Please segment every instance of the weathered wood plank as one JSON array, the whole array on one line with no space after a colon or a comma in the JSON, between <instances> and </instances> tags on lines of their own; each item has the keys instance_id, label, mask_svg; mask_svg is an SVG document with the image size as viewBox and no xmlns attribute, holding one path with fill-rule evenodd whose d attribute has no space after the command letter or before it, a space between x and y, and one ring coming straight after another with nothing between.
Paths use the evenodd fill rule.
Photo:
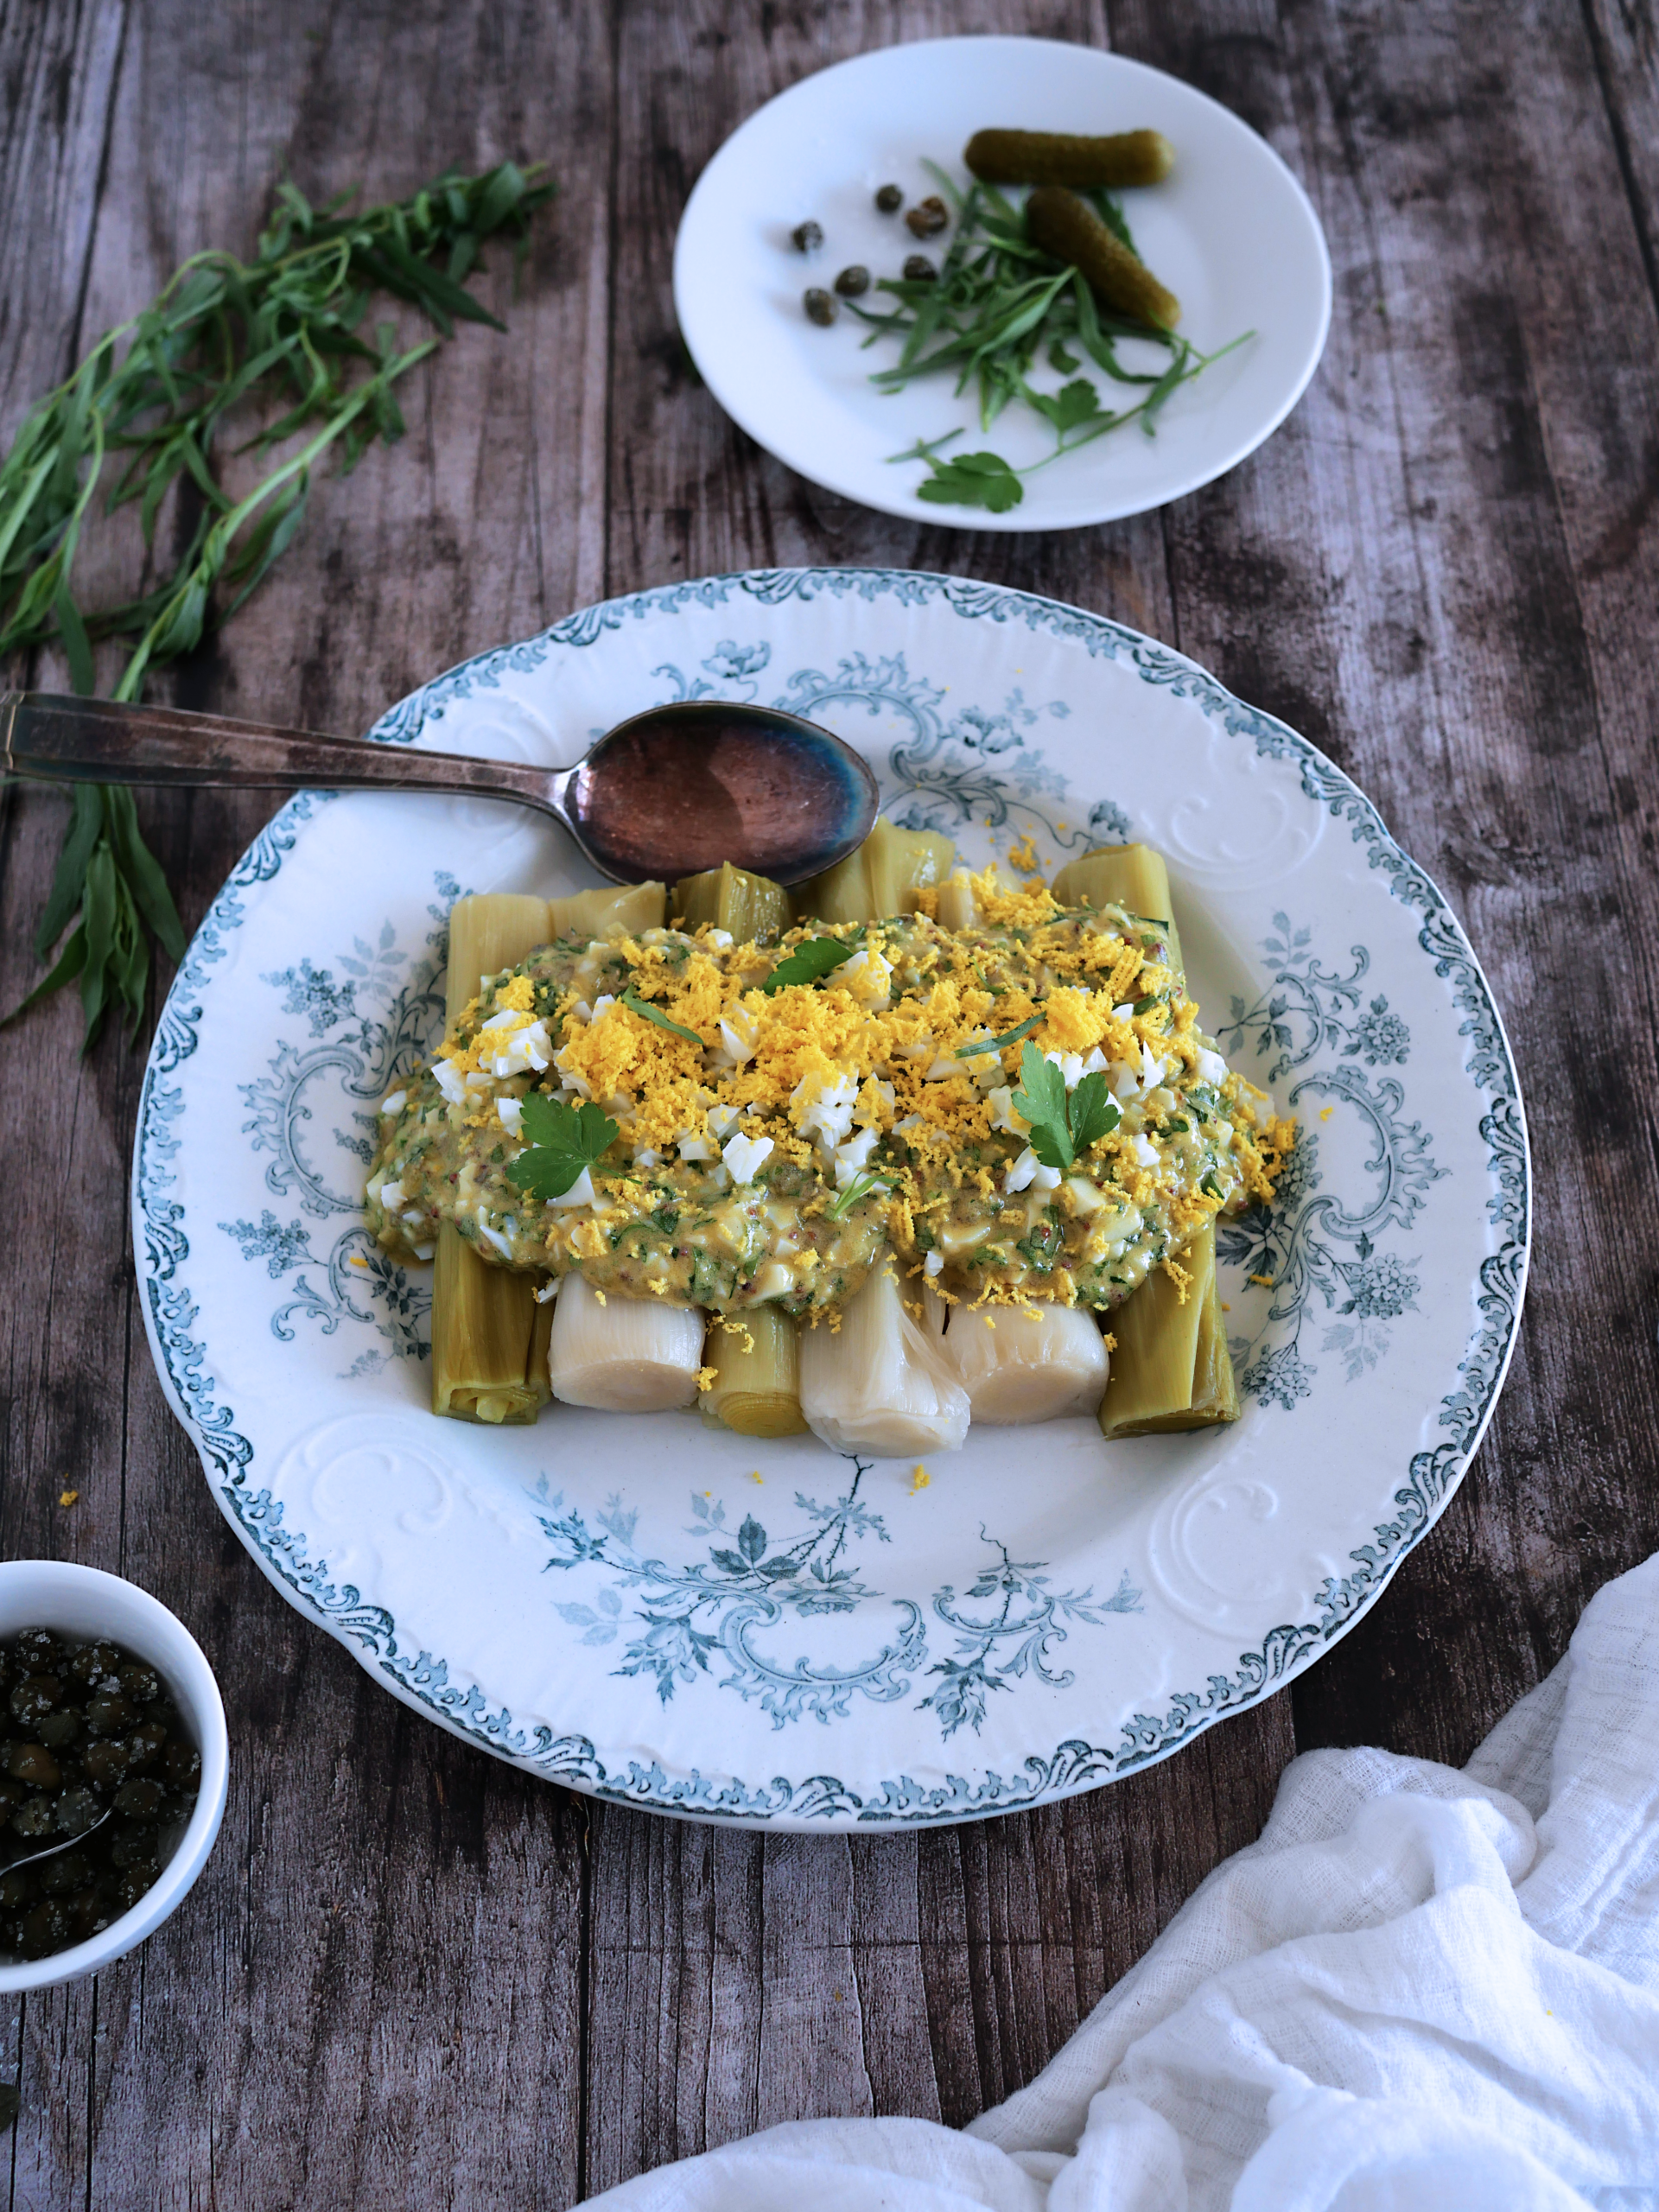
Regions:
<instances>
[{"instance_id":1,"label":"weathered wood plank","mask_svg":"<svg viewBox=\"0 0 1659 2212\"><path fill-rule=\"evenodd\" d=\"M66 1001L0 1041L10 1096L57 1098L54 1115L29 1116L12 1157L55 1288L11 1311L3 1531L9 1552L65 1551L130 1573L181 1611L215 1661L232 1723L232 1789L222 1842L188 1905L143 1951L91 1985L26 2007L16 2202L378 2204L567 2202L577 2192L583 1811L571 1801L416 1722L269 1587L217 1516L186 1441L161 1402L133 1300L124 1186L139 1064L106 1044L75 1077L76 1008ZM88 333L140 304L184 255L209 242L249 243L283 164L317 197L359 177L376 197L404 194L438 166L553 152L575 225L546 224L519 304L511 307L505 255L486 284L514 327L510 340L471 329L404 393L410 438L403 453L371 455L349 483L320 483L308 528L270 588L182 676L187 699L351 730L443 662L539 624L600 587L610 82L605 26L586 10L481 11L466 33L438 4L329 22L327 10L152 11L127 40L111 133L85 313ZM192 921L267 810L206 797L140 804ZM34 793L11 804L0 965L8 1004L31 980L24 944L48 875L61 802ZM36 241L63 227L55 206L77 175L69 152L41 173ZM61 369L31 360L15 369L24 398ZM70 1468L83 1496L70 1516L49 1504Z\"/></svg>"},{"instance_id":2,"label":"weathered wood plank","mask_svg":"<svg viewBox=\"0 0 1659 2212\"><path fill-rule=\"evenodd\" d=\"M1455 1760L1560 1651L1588 1592L1659 1541L1639 1444L1656 1417L1644 1257L1615 1226L1649 1172L1643 1106L1653 1086L1652 631L1656 540L1647 527L1658 480L1654 308L1582 19L1546 9L1503 11L1473 46L1449 10L1293 11L1282 71L1238 7L1180 27L1146 10L1136 49L1243 106L1306 175L1332 242L1339 307L1325 363L1297 418L1242 471L1168 517L1182 643L1249 696L1308 730L1351 768L1461 912L1510 1020L1541 1167L1534 1285L1522 1352L1476 1472L1382 1608L1296 1691L1298 1742L1373 1738Z\"/></svg>"}]
</instances>

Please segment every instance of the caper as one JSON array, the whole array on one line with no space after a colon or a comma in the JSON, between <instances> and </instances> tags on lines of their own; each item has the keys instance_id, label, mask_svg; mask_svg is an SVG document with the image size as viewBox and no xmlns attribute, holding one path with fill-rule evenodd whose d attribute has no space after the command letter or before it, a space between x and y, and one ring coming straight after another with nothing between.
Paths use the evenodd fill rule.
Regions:
<instances>
[{"instance_id":1,"label":"caper","mask_svg":"<svg viewBox=\"0 0 1659 2212\"><path fill-rule=\"evenodd\" d=\"M834 322L837 311L837 304L830 292L819 286L807 289L803 296L803 305L808 318L816 324L826 327Z\"/></svg>"},{"instance_id":2,"label":"caper","mask_svg":"<svg viewBox=\"0 0 1659 2212\"><path fill-rule=\"evenodd\" d=\"M815 220L809 219L801 223L791 232L791 239L797 250L804 254L812 252L821 247L823 242L823 234L821 226Z\"/></svg>"},{"instance_id":3,"label":"caper","mask_svg":"<svg viewBox=\"0 0 1659 2212\"><path fill-rule=\"evenodd\" d=\"M901 188L895 183L887 183L879 188L874 195L874 203L877 209L885 214L895 213L902 205L904 196Z\"/></svg>"},{"instance_id":4,"label":"caper","mask_svg":"<svg viewBox=\"0 0 1659 2212\"><path fill-rule=\"evenodd\" d=\"M175 1785L194 1786L199 1778L201 1763L200 1752L190 1744L176 1740L168 1743L162 1756L162 1765L168 1780Z\"/></svg>"},{"instance_id":5,"label":"caper","mask_svg":"<svg viewBox=\"0 0 1659 2212\"><path fill-rule=\"evenodd\" d=\"M78 1834L94 1826L102 1815L103 1808L95 1793L85 1785L63 1790L57 1798L54 1808L54 1819L57 1828L65 1834Z\"/></svg>"},{"instance_id":6,"label":"caper","mask_svg":"<svg viewBox=\"0 0 1659 2212\"><path fill-rule=\"evenodd\" d=\"M935 236L947 226L950 218L944 202L937 195L930 195L906 212L905 222L914 236L919 238Z\"/></svg>"},{"instance_id":7,"label":"caper","mask_svg":"<svg viewBox=\"0 0 1659 2212\"><path fill-rule=\"evenodd\" d=\"M160 1817L165 1807L165 1792L162 1784L152 1779L140 1778L127 1782L115 1793L114 1806L119 1814L141 1821L153 1821Z\"/></svg>"},{"instance_id":8,"label":"caper","mask_svg":"<svg viewBox=\"0 0 1659 2212\"><path fill-rule=\"evenodd\" d=\"M10 1823L14 1834L29 1838L44 1837L49 1834L54 1825L52 1800L41 1792L27 1798L12 1814Z\"/></svg>"},{"instance_id":9,"label":"caper","mask_svg":"<svg viewBox=\"0 0 1659 2212\"><path fill-rule=\"evenodd\" d=\"M129 1770L140 1772L151 1764L168 1740L168 1731L159 1723L152 1719L136 1728L125 1741Z\"/></svg>"},{"instance_id":10,"label":"caper","mask_svg":"<svg viewBox=\"0 0 1659 2212\"><path fill-rule=\"evenodd\" d=\"M152 1879L156 1871L156 1841L153 1832L144 1827L130 1822L117 1829L110 1846L110 1854L112 1864L118 1868L147 1868Z\"/></svg>"},{"instance_id":11,"label":"caper","mask_svg":"<svg viewBox=\"0 0 1659 2212\"><path fill-rule=\"evenodd\" d=\"M36 1892L35 1875L29 1869L15 1869L0 1877L0 1912L11 1915L19 1912L33 1901Z\"/></svg>"},{"instance_id":12,"label":"caper","mask_svg":"<svg viewBox=\"0 0 1659 2212\"><path fill-rule=\"evenodd\" d=\"M92 1878L92 1868L87 1856L70 1849L43 1861L38 1870L41 1890L49 1895L62 1895L86 1885Z\"/></svg>"},{"instance_id":13,"label":"caper","mask_svg":"<svg viewBox=\"0 0 1659 2212\"><path fill-rule=\"evenodd\" d=\"M101 1789L117 1785L128 1771L129 1758L127 1746L118 1739L96 1741L86 1747L82 1762L84 1773L94 1785Z\"/></svg>"},{"instance_id":14,"label":"caper","mask_svg":"<svg viewBox=\"0 0 1659 2212\"><path fill-rule=\"evenodd\" d=\"M35 1673L19 1682L11 1694L9 1702L11 1714L26 1728L33 1727L45 1714L55 1709L60 1701L62 1687L57 1677Z\"/></svg>"},{"instance_id":15,"label":"caper","mask_svg":"<svg viewBox=\"0 0 1659 2212\"><path fill-rule=\"evenodd\" d=\"M89 1700L86 1709L86 1720L89 1732L97 1737L111 1737L118 1735L130 1726L137 1717L133 1707L118 1690L112 1691L99 1688Z\"/></svg>"},{"instance_id":16,"label":"caper","mask_svg":"<svg viewBox=\"0 0 1659 2212\"><path fill-rule=\"evenodd\" d=\"M132 1866L124 1870L114 1881L111 1891L112 1899L118 1912L124 1913L137 1904L153 1885L156 1869Z\"/></svg>"},{"instance_id":17,"label":"caper","mask_svg":"<svg viewBox=\"0 0 1659 2212\"><path fill-rule=\"evenodd\" d=\"M61 1648L59 1639L51 1630L32 1626L21 1630L13 1641L13 1648L22 1661L28 1662L24 1671L40 1672L60 1654Z\"/></svg>"},{"instance_id":18,"label":"caper","mask_svg":"<svg viewBox=\"0 0 1659 2212\"><path fill-rule=\"evenodd\" d=\"M903 276L907 282L932 282L937 280L938 271L932 262L926 256L917 254L907 257L903 265Z\"/></svg>"},{"instance_id":19,"label":"caper","mask_svg":"<svg viewBox=\"0 0 1659 2212\"><path fill-rule=\"evenodd\" d=\"M114 1675L122 1663L122 1655L116 1645L100 1642L86 1646L73 1655L68 1663L68 1671L77 1681L90 1688L105 1676Z\"/></svg>"},{"instance_id":20,"label":"caper","mask_svg":"<svg viewBox=\"0 0 1659 2212\"><path fill-rule=\"evenodd\" d=\"M54 1750L60 1749L73 1743L81 1732L81 1716L71 1707L46 1713L36 1724L34 1732L38 1741Z\"/></svg>"},{"instance_id":21,"label":"caper","mask_svg":"<svg viewBox=\"0 0 1659 2212\"><path fill-rule=\"evenodd\" d=\"M835 281L835 290L844 297L860 296L868 289L871 279L868 268L861 264L850 264L839 273Z\"/></svg>"},{"instance_id":22,"label":"caper","mask_svg":"<svg viewBox=\"0 0 1659 2212\"><path fill-rule=\"evenodd\" d=\"M152 1703L161 1694L161 1684L155 1669L145 1665L129 1662L118 1668L117 1675L123 1694L137 1704Z\"/></svg>"},{"instance_id":23,"label":"caper","mask_svg":"<svg viewBox=\"0 0 1659 2212\"><path fill-rule=\"evenodd\" d=\"M36 1789L54 1789L60 1786L62 1771L55 1757L41 1745L24 1742L9 1745L6 1754L8 1771L13 1778Z\"/></svg>"},{"instance_id":24,"label":"caper","mask_svg":"<svg viewBox=\"0 0 1659 2212\"><path fill-rule=\"evenodd\" d=\"M68 1915L61 1903L50 1898L42 1900L24 1917L20 1930L20 1948L27 1958L39 1958L63 1947L69 1936Z\"/></svg>"}]
</instances>

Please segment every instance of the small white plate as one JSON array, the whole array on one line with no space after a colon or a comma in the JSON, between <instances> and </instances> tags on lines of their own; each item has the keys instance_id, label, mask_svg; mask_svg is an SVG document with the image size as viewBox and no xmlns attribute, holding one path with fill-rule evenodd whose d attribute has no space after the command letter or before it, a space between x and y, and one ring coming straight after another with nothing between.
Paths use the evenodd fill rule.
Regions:
<instances>
[{"instance_id":1,"label":"small white plate","mask_svg":"<svg viewBox=\"0 0 1659 2212\"><path fill-rule=\"evenodd\" d=\"M1319 222L1302 189L1271 148L1229 111L1174 78L1116 54L1052 41L987 36L922 41L862 54L811 76L771 100L729 137L702 175L683 213L674 256L674 295L680 329L708 388L743 429L788 466L824 487L893 515L977 530L1020 531L1098 524L1156 507L1211 482L1251 453L1284 419L1309 382L1323 350L1331 310L1331 265ZM1012 406L983 432L971 393L957 397L945 373L886 395L868 378L897 358L897 343L884 337L863 351L864 324L845 310L828 330L806 320L801 294L854 262L896 276L907 253L934 249L873 205L880 184L899 183L908 206L938 188L923 163L928 158L966 185L961 150L975 130L993 126L1099 133L1160 129L1177 148L1176 167L1164 184L1122 195L1138 249L1184 304L1180 331L1206 353L1250 331L1249 341L1171 396L1152 438L1132 423L1027 479L1024 502L1004 514L929 504L915 496L926 468L888 457L959 427L951 454L989 448L1021 468L1052 451L1052 435L1028 408ZM809 218L822 225L826 243L809 258L791 247L790 232ZM1038 388L1057 388L1062 378L1043 364L1032 375ZM1122 389L1096 377L1108 406Z\"/></svg>"},{"instance_id":2,"label":"small white plate","mask_svg":"<svg viewBox=\"0 0 1659 2212\"><path fill-rule=\"evenodd\" d=\"M411 1707L548 1777L627 1805L801 1830L947 1821L1033 1805L1128 1774L1291 1679L1363 1614L1456 1487L1489 1416L1514 1342L1526 1267L1529 1186L1523 1116L1502 1027L1478 966L1442 899L1333 763L1179 655L1081 608L962 578L847 568L701 577L591 607L435 679L381 718L378 740L556 765L628 714L665 699L725 696L779 705L833 728L868 758L894 818L947 831L970 864L1031 851L1046 874L1095 842L1142 837L1166 853L1183 944L1206 1027L1303 1127L1273 1211L1226 1224L1218 1246L1243 1414L1231 1428L1104 1446L1092 1419L973 1431L916 1485L911 1463L841 1459L806 1435L766 1444L706 1428L694 1412L629 1418L557 1406L534 1427L494 1431L430 1415L427 1270L394 1268L367 1236L360 1205L379 1101L442 1033L446 915L464 890L567 891L594 879L553 826L501 803L395 793L300 794L232 872L177 975L153 1044L138 1117L133 1198L140 1288L156 1364L222 1510L271 1580Z\"/></svg>"}]
</instances>

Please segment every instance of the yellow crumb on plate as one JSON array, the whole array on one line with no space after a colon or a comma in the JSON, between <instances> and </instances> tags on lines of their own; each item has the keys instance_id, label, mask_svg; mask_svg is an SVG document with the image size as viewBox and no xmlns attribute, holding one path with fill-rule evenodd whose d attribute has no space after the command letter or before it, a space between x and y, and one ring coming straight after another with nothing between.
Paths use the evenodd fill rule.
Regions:
<instances>
[{"instance_id":1,"label":"yellow crumb on plate","mask_svg":"<svg viewBox=\"0 0 1659 2212\"><path fill-rule=\"evenodd\" d=\"M931 1478L925 1465L918 1462L914 1468L909 1494L913 1496L931 1485Z\"/></svg>"}]
</instances>

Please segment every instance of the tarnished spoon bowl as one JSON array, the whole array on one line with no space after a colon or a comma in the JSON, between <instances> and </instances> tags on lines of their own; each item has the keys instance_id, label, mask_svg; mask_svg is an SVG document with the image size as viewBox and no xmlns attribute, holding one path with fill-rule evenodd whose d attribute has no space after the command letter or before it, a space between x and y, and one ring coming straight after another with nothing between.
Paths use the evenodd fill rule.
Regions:
<instances>
[{"instance_id":1,"label":"tarnished spoon bowl","mask_svg":"<svg viewBox=\"0 0 1659 2212\"><path fill-rule=\"evenodd\" d=\"M845 856L869 833L880 798L868 764L832 733L783 710L710 699L654 707L616 726L571 767L558 770L283 729L219 716L36 692L0 696L0 766L6 773L46 779L264 789L325 788L414 791L517 800L558 820L599 872L617 880L673 880L728 861L786 885L805 880Z\"/></svg>"}]
</instances>

